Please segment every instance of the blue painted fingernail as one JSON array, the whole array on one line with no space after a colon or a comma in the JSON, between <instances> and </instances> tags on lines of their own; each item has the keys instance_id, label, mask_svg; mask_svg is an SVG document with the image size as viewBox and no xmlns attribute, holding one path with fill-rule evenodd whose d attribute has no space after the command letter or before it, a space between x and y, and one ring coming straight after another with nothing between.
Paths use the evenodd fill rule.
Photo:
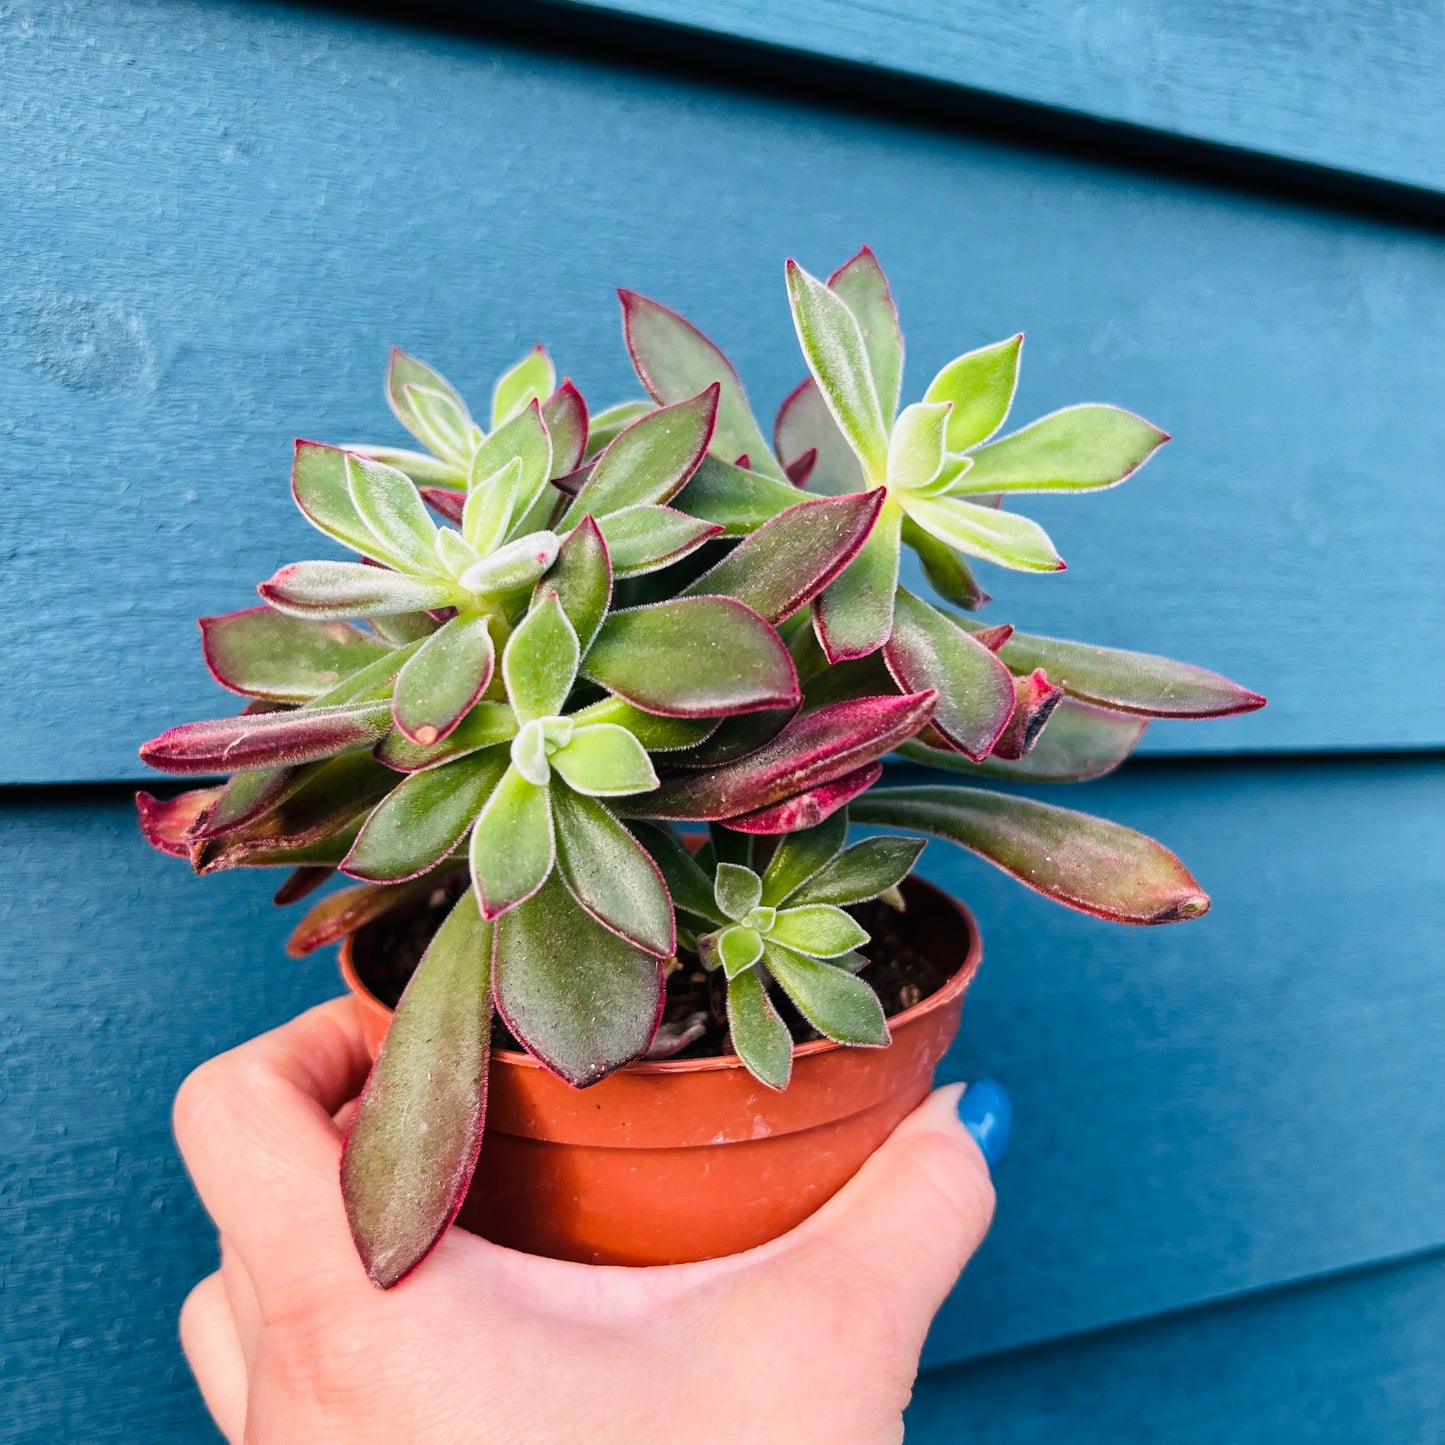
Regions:
<instances>
[{"instance_id":1,"label":"blue painted fingernail","mask_svg":"<svg viewBox=\"0 0 1445 1445\"><path fill-rule=\"evenodd\" d=\"M1004 1154L1010 1134L1012 1121L1012 1105L1007 1091L996 1079L987 1078L969 1084L958 1102L957 1110L960 1120L978 1145L992 1171Z\"/></svg>"}]
</instances>

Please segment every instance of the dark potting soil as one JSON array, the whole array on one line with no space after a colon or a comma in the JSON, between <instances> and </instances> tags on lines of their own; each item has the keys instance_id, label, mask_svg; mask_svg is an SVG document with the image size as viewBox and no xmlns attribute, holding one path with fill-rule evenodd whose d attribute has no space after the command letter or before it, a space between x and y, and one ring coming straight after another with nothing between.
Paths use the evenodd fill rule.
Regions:
<instances>
[{"instance_id":1,"label":"dark potting soil","mask_svg":"<svg viewBox=\"0 0 1445 1445\"><path fill-rule=\"evenodd\" d=\"M952 975L946 965L934 961L910 940L907 914L878 899L848 908L871 938L859 951L868 961L859 972L879 996L888 1018L907 1010L939 990ZM442 919L468 883L461 873L452 883L441 885L415 907L389 915L361 929L354 938L353 955L357 971L378 999L394 1007ZM680 951L677 966L668 976L665 1005L654 1056L685 1058L712 1057L732 1052L726 1021L726 981L721 970L705 971L693 953ZM797 1044L822 1038L777 990L773 991L780 1012ZM521 1051L521 1047L498 1017L493 1020L492 1047Z\"/></svg>"}]
</instances>

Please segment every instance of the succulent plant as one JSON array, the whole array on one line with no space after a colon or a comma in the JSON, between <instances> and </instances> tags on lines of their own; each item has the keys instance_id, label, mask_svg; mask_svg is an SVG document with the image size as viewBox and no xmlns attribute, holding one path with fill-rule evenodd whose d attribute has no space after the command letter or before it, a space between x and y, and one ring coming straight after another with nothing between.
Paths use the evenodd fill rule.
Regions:
<instances>
[{"instance_id":1,"label":"succulent plant","mask_svg":"<svg viewBox=\"0 0 1445 1445\"><path fill-rule=\"evenodd\" d=\"M971 569L977 561L1037 572L1064 565L1039 526L1001 503L1025 491L1088 491L1122 482L1168 438L1144 420L1110 406L1071 407L995 441L1015 394L1021 336L966 353L939 372L920 401L898 410L904 348L886 278L866 248L823 284L789 262L787 288L810 376L785 399L768 445L731 363L698 329L659 303L622 292L625 339L648 397L595 414L539 347L495 383L487 431L439 373L397 350L385 386L395 414L426 450L297 442L291 490L305 518L353 558L295 562L259 586L264 606L201 620L205 659L218 682L249 700L240 715L179 726L143 746L142 757L158 769L227 779L165 800L137 797L145 837L204 872L246 865L290 868L276 902L298 901L340 872L356 882L320 897L293 932L290 950L301 955L430 899L451 902L401 999L345 1143L342 1185L355 1243L374 1281L389 1287L422 1260L460 1207L480 1148L494 1010L518 1042L569 1083L586 1087L640 1056L683 1046L685 1033L658 1034L668 976L687 955L725 981L730 1045L764 1086L785 1087L793 1050L780 999L824 1036L853 1046L885 1046L888 1025L856 952L868 937L850 907L895 893L924 846L912 837L876 836L846 846L849 822L935 834L963 845L1056 901L1116 922L1163 923L1199 916L1209 899L1168 849L1116 824L986 786L991 778L1070 781L1104 774L1132 751L1150 717L1223 717L1264 701L1216 674L1165 659L1024 634L970 615L988 600ZM969 779L875 789L889 752ZM899 585L903 546L916 550L937 603ZM694 854L678 824L710 828Z\"/></svg>"}]
</instances>

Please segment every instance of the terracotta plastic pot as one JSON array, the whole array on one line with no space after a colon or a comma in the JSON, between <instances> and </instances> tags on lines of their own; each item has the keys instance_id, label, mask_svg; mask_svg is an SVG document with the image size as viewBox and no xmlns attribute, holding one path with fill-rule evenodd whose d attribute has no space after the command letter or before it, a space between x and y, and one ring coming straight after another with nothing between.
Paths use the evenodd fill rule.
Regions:
<instances>
[{"instance_id":1,"label":"terracotta plastic pot","mask_svg":"<svg viewBox=\"0 0 1445 1445\"><path fill-rule=\"evenodd\" d=\"M790 1086L780 1094L759 1084L734 1056L635 1063L586 1090L572 1089L522 1052L496 1051L491 1060L485 1139L473 1184L457 1222L489 1239L526 1252L590 1263L650 1265L707 1259L747 1249L782 1234L810 1215L855 1174L867 1157L927 1094L935 1068L957 1032L964 992L983 956L977 926L963 905L920 879L905 881L905 924L914 944L935 959L959 960L945 987L890 1020L891 1044L885 1049L850 1048L819 1040L797 1047ZM355 971L350 938L341 949L341 973L361 1005L367 1041L374 1057L388 1026L392 1011L370 993Z\"/></svg>"}]
</instances>

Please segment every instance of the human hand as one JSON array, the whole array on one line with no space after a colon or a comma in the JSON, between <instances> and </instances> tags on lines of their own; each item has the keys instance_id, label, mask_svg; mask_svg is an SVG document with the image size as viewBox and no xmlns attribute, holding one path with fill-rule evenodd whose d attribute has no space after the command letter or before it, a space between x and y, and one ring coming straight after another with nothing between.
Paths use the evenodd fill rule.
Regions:
<instances>
[{"instance_id":1,"label":"human hand","mask_svg":"<svg viewBox=\"0 0 1445 1445\"><path fill-rule=\"evenodd\" d=\"M809 1220L778 1240L740 1255L694 1264L648 1269L581 1265L523 1255L453 1228L414 1276L386 1294L372 1287L354 1253L337 1184L343 1119L369 1068L354 1003L340 998L201 1066L183 1084L174 1107L176 1135L199 1194L221 1234L221 1268L195 1287L181 1311L181 1340L208 1406L226 1440L251 1445L447 1445L505 1439L512 1445L871 1445L898 1440L928 1323L989 1227L994 1194L985 1157L959 1119L960 1086L940 1089L905 1120L848 1185ZM992 1086L975 1091L963 1113L995 1159L1008 1132L1007 1098Z\"/></svg>"}]
</instances>

